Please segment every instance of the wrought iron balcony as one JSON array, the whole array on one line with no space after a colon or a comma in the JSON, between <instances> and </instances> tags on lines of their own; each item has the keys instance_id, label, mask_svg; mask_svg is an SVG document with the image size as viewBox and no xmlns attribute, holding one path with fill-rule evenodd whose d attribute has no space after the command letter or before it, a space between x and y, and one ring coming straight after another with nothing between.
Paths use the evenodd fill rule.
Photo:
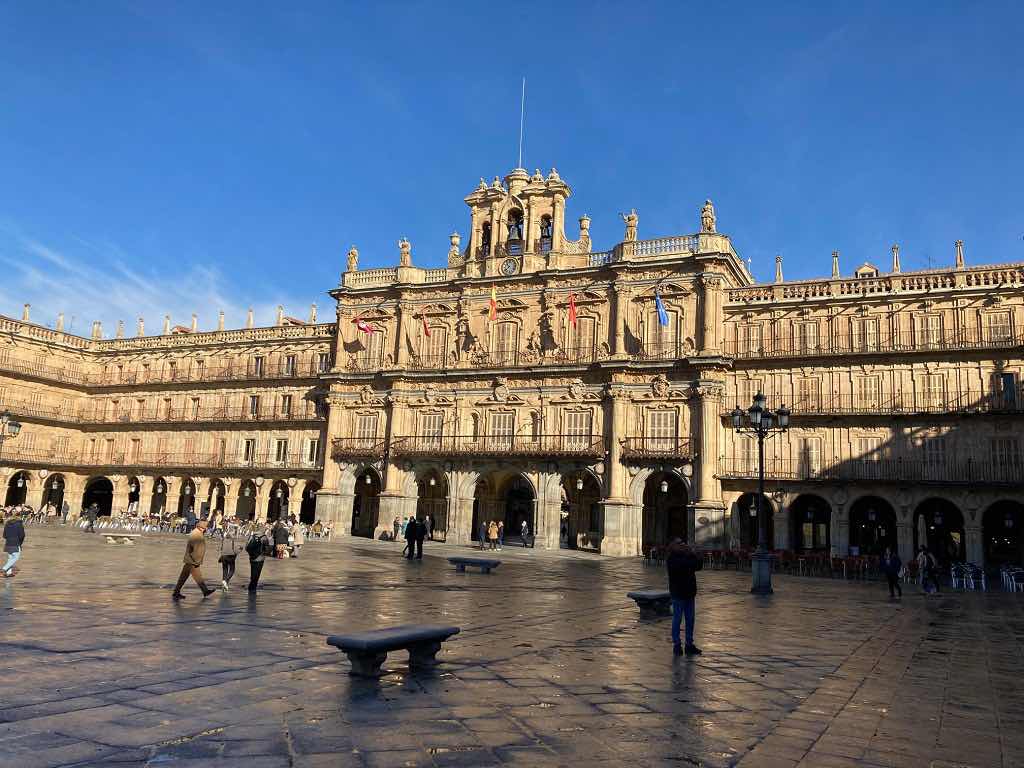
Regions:
<instances>
[{"instance_id":1,"label":"wrought iron balcony","mask_svg":"<svg viewBox=\"0 0 1024 768\"><path fill-rule=\"evenodd\" d=\"M391 453L396 456L417 457L443 456L456 457L496 457L507 456L530 457L552 457L597 459L604 455L604 441L600 436L582 435L505 435L471 436L466 435L416 436L397 437L391 444Z\"/></svg>"},{"instance_id":2,"label":"wrought iron balcony","mask_svg":"<svg viewBox=\"0 0 1024 768\"><path fill-rule=\"evenodd\" d=\"M6 465L23 466L109 468L202 469L257 470L271 472L275 470L318 471L323 468L323 461L318 458L311 462L306 454L295 452L279 456L275 453L255 454L249 457L222 455L218 453L181 453L159 452L128 454L117 452L110 454L102 453L90 454L74 450L38 449L20 447L5 445L0 461Z\"/></svg>"},{"instance_id":3,"label":"wrought iron balcony","mask_svg":"<svg viewBox=\"0 0 1024 768\"><path fill-rule=\"evenodd\" d=\"M692 460L691 440L687 438L669 437L627 437L622 440L622 459L629 461L639 461L655 459L684 460Z\"/></svg>"},{"instance_id":4,"label":"wrought iron balcony","mask_svg":"<svg viewBox=\"0 0 1024 768\"><path fill-rule=\"evenodd\" d=\"M262 381L305 380L314 379L329 370L329 366L320 366L317 361L291 364L283 361L273 364L255 365L250 361L244 365L211 367L207 366L193 366L187 369L167 366L156 370L138 370L108 371L85 376L85 383L95 387L114 387L126 385L239 381Z\"/></svg>"},{"instance_id":5,"label":"wrought iron balcony","mask_svg":"<svg viewBox=\"0 0 1024 768\"><path fill-rule=\"evenodd\" d=\"M1013 391L1001 392L988 392L969 391L957 393L904 392L874 396L847 394L830 395L823 397L813 396L795 399L791 407L792 418L843 415L856 415L869 416L954 414L1017 413L1024 411L1024 395ZM728 416L732 409L723 409L722 417Z\"/></svg>"},{"instance_id":6,"label":"wrought iron balcony","mask_svg":"<svg viewBox=\"0 0 1024 768\"><path fill-rule=\"evenodd\" d=\"M1024 461L977 461L971 458L961 461L940 460L936 461L911 458L879 459L835 459L828 464L807 460L774 457L765 459L765 477L770 480L810 482L833 482L864 481L941 484L972 484L981 483L1009 485L1024 484ZM719 477L723 479L758 479L758 465L755 459L725 459L720 462Z\"/></svg>"},{"instance_id":7,"label":"wrought iron balcony","mask_svg":"<svg viewBox=\"0 0 1024 768\"><path fill-rule=\"evenodd\" d=\"M331 458L336 461L366 458L376 459L384 456L385 450L385 445L384 441L375 437L371 438L357 437L341 437L332 440Z\"/></svg>"}]
</instances>

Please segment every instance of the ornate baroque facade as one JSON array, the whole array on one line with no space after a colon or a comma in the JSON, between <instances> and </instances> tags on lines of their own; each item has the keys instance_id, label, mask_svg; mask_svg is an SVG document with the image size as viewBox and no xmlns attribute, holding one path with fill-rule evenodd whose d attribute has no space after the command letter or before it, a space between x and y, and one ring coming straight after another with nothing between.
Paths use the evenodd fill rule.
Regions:
<instances>
[{"instance_id":1,"label":"ornate baroque facade","mask_svg":"<svg viewBox=\"0 0 1024 768\"><path fill-rule=\"evenodd\" d=\"M571 240L564 225L570 189L553 169L546 177L517 169L466 197L472 215L468 243L453 233L446 268L416 268L410 242L400 240L395 268L360 270L355 247L336 290L336 323L280 318L276 327L199 333L194 326L128 338L79 337L22 320L2 319L0 397L24 430L1 446L9 501L96 498L116 514L136 502L142 511L207 505L261 518L286 509L334 523L337 534L380 536L397 516L430 515L439 534L456 543L474 540L482 520L504 519L510 538L525 524L536 546L582 548L625 557L679 535L705 548L753 546L752 493L756 487L756 446L732 432L728 412L762 390L772 406L792 407L793 429L767 444L768 511L776 548L848 554L895 545L906 559L917 543L928 543L948 557L993 563L1021 558L1024 477L1019 444L1023 264L967 267L958 241L950 268L902 273L895 245L888 273L868 263L842 278L835 253L831 278L785 282L780 258L774 284L755 284L706 202L695 235L638 240L638 215L624 214L625 239L606 252L592 250L586 215Z\"/></svg>"}]
</instances>

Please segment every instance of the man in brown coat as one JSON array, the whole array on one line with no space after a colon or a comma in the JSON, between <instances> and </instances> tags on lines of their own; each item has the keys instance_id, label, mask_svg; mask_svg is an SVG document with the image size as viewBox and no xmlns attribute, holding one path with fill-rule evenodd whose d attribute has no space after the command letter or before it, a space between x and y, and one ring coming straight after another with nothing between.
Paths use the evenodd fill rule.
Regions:
<instances>
[{"instance_id":1,"label":"man in brown coat","mask_svg":"<svg viewBox=\"0 0 1024 768\"><path fill-rule=\"evenodd\" d=\"M200 567L204 559L206 547L205 534L208 524L207 520L200 520L189 536L187 541L186 552L183 560L184 564L179 578L172 595L172 600L179 600L184 599L181 590L190 574L202 591L204 598L216 591L207 587L200 571Z\"/></svg>"}]
</instances>

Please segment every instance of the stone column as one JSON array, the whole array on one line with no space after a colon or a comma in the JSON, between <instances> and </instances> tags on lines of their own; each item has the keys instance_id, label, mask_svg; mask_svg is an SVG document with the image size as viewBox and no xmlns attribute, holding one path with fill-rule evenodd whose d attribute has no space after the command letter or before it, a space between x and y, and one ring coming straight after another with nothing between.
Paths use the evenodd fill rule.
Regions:
<instances>
[{"instance_id":1,"label":"stone column","mask_svg":"<svg viewBox=\"0 0 1024 768\"><path fill-rule=\"evenodd\" d=\"M774 516L773 523L774 541L773 545L775 549L782 550L793 550L793 544L790 540L791 528L790 511L784 502L779 503L779 508Z\"/></svg>"},{"instance_id":2,"label":"stone column","mask_svg":"<svg viewBox=\"0 0 1024 768\"><path fill-rule=\"evenodd\" d=\"M628 306L632 293L628 287L615 283L613 287L613 300L614 304L611 316L614 330L611 342L611 353L616 356L622 356L626 354L625 338L626 326L628 315Z\"/></svg>"},{"instance_id":3,"label":"stone column","mask_svg":"<svg viewBox=\"0 0 1024 768\"><path fill-rule=\"evenodd\" d=\"M322 490L330 493L338 490L340 481L340 465L332 458L331 441L343 434L342 426L345 400L341 393L333 391L327 394L328 414L325 432L324 465L322 476Z\"/></svg>"},{"instance_id":4,"label":"stone column","mask_svg":"<svg viewBox=\"0 0 1024 768\"><path fill-rule=\"evenodd\" d=\"M267 509L272 482L268 479L264 479L263 484L257 488L254 513L254 519L259 522L267 522Z\"/></svg>"},{"instance_id":5,"label":"stone column","mask_svg":"<svg viewBox=\"0 0 1024 768\"><path fill-rule=\"evenodd\" d=\"M170 476L165 475L163 479L165 490L165 512L173 518L178 514L178 501L180 490L180 479Z\"/></svg>"},{"instance_id":6,"label":"stone column","mask_svg":"<svg viewBox=\"0 0 1024 768\"><path fill-rule=\"evenodd\" d=\"M400 300L396 306L395 314L396 318L395 325L396 329L395 350L394 358L396 366L400 368L406 366L407 356L407 345L405 337L407 323L405 318L409 313L405 305Z\"/></svg>"},{"instance_id":7,"label":"stone column","mask_svg":"<svg viewBox=\"0 0 1024 768\"><path fill-rule=\"evenodd\" d=\"M240 478L224 478L223 481L225 485L224 517L231 517L236 515L238 498L242 484Z\"/></svg>"},{"instance_id":8,"label":"stone column","mask_svg":"<svg viewBox=\"0 0 1024 768\"><path fill-rule=\"evenodd\" d=\"M564 199L562 195L556 194L553 199L552 204L552 225L553 229L552 246L552 252L561 252L564 240Z\"/></svg>"},{"instance_id":9,"label":"stone column","mask_svg":"<svg viewBox=\"0 0 1024 768\"><path fill-rule=\"evenodd\" d=\"M700 309L702 326L702 337L700 341L700 355L717 355L721 353L720 332L723 322L721 307L721 289L722 279L720 275L713 273L700 273L699 282L702 288Z\"/></svg>"},{"instance_id":10,"label":"stone column","mask_svg":"<svg viewBox=\"0 0 1024 768\"><path fill-rule=\"evenodd\" d=\"M75 516L79 514L81 510L86 478L78 475L64 474L65 482L64 495L64 499L68 502L70 511L69 516Z\"/></svg>"},{"instance_id":11,"label":"stone column","mask_svg":"<svg viewBox=\"0 0 1024 768\"><path fill-rule=\"evenodd\" d=\"M137 478L139 485L139 491L138 512L140 516L147 517L151 512L152 494L154 477L150 476L138 475Z\"/></svg>"},{"instance_id":12,"label":"stone column","mask_svg":"<svg viewBox=\"0 0 1024 768\"><path fill-rule=\"evenodd\" d=\"M984 567L984 555L982 531L981 527L968 521L965 525L965 553L968 562Z\"/></svg>"},{"instance_id":13,"label":"stone column","mask_svg":"<svg viewBox=\"0 0 1024 768\"><path fill-rule=\"evenodd\" d=\"M844 557L848 554L849 538L849 521L847 513L842 505L837 504L834 508L830 528L831 545L832 555L838 557Z\"/></svg>"},{"instance_id":14,"label":"stone column","mask_svg":"<svg viewBox=\"0 0 1024 768\"><path fill-rule=\"evenodd\" d=\"M605 463L606 497L602 503L602 512L604 531L601 546L602 553L614 556L633 556L639 552L641 533L640 511L628 497L628 471L622 460L622 441L628 430L628 419L629 393L618 384L608 384L604 401L606 433L606 459Z\"/></svg>"}]
</instances>

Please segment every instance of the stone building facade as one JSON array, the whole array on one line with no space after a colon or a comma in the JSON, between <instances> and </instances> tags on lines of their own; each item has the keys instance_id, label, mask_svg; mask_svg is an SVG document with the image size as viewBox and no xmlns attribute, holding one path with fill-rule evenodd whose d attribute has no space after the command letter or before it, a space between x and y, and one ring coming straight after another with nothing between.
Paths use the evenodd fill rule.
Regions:
<instances>
[{"instance_id":1,"label":"stone building facade","mask_svg":"<svg viewBox=\"0 0 1024 768\"><path fill-rule=\"evenodd\" d=\"M3 406L26 425L22 434L2 445L9 500L25 489L36 504L56 485L75 504L100 481L115 513L134 502L143 510L195 503L261 517L287 511L332 522L338 535L381 536L397 518L430 515L437 536L464 543L478 539L481 522L502 519L512 540L525 528L529 543L629 557L678 535L702 547L742 549L754 546L753 494L757 475L756 446L733 432L728 412L763 392L772 408L784 403L793 410L792 429L767 443L765 508L777 549L837 554L869 553L889 544L908 557L918 543L928 543L944 557L992 563L1021 559L1024 479L1019 442L1023 264L967 267L958 241L948 268L903 273L895 245L888 272L866 262L844 278L834 253L831 278L786 282L779 259L774 284L755 284L706 201L692 235L640 240L637 212L624 213L624 239L607 251L593 250L586 215L566 233L568 186L553 169L547 176L517 169L465 197L471 214L468 238L452 233L446 268L414 267L412 243L399 240L394 268L360 270L354 246L337 289L335 323L280 318L276 327L200 333L194 327L134 338L84 338L5 318L0 378Z\"/></svg>"}]
</instances>

